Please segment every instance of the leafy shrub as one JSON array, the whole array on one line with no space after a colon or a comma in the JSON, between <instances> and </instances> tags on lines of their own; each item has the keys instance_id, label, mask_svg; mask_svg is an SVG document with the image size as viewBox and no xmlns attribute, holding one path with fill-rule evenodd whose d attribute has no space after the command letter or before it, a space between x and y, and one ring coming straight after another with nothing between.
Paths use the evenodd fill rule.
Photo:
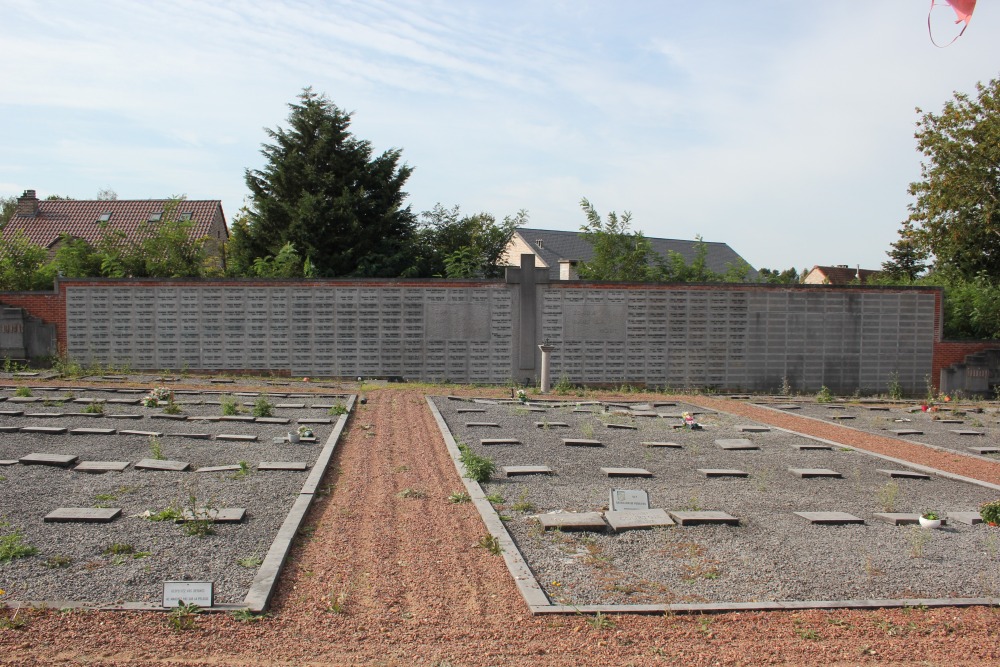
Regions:
<instances>
[{"instance_id":1,"label":"leafy shrub","mask_svg":"<svg viewBox=\"0 0 1000 667\"><path fill-rule=\"evenodd\" d=\"M24 557L35 555L38 551L36 547L31 546L23 541L23 535L19 530L9 534L0 536L0 563L4 562L8 562L14 559Z\"/></svg>"},{"instance_id":2,"label":"leafy shrub","mask_svg":"<svg viewBox=\"0 0 1000 667\"><path fill-rule=\"evenodd\" d=\"M236 416L240 414L241 410L241 406L235 397L226 396L220 399L221 409L223 416Z\"/></svg>"},{"instance_id":3,"label":"leafy shrub","mask_svg":"<svg viewBox=\"0 0 1000 667\"><path fill-rule=\"evenodd\" d=\"M259 418L273 417L274 404L269 401L267 397L262 395L257 398L253 407L253 416Z\"/></svg>"},{"instance_id":4,"label":"leafy shrub","mask_svg":"<svg viewBox=\"0 0 1000 667\"><path fill-rule=\"evenodd\" d=\"M14 397L31 397L32 393L30 387L26 386L18 386L14 392Z\"/></svg>"},{"instance_id":5,"label":"leafy shrub","mask_svg":"<svg viewBox=\"0 0 1000 667\"><path fill-rule=\"evenodd\" d=\"M466 445L459 445L459 449L461 453L460 459L466 470L466 477L475 481L481 484L489 481L496 469L494 462L489 458L480 456L476 454Z\"/></svg>"}]
</instances>

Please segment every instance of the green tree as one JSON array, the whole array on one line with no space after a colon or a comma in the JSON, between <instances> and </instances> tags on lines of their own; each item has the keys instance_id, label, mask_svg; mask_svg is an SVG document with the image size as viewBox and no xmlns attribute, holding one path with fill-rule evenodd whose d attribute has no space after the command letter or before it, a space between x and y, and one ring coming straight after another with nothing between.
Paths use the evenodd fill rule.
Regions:
<instances>
[{"instance_id":1,"label":"green tree","mask_svg":"<svg viewBox=\"0 0 1000 667\"><path fill-rule=\"evenodd\" d=\"M0 197L0 230L8 222L15 212L17 208L17 197L13 196L8 197Z\"/></svg>"},{"instance_id":2,"label":"green tree","mask_svg":"<svg viewBox=\"0 0 1000 667\"><path fill-rule=\"evenodd\" d=\"M102 276L101 270L103 258L100 252L86 240L63 234L60 238L52 263L58 275L73 278Z\"/></svg>"},{"instance_id":3,"label":"green tree","mask_svg":"<svg viewBox=\"0 0 1000 667\"><path fill-rule=\"evenodd\" d=\"M892 279L906 278L913 281L927 269L928 252L921 247L913 232L911 224L906 221L899 233L899 239L891 245L891 250L887 252L889 259L882 264L882 273Z\"/></svg>"},{"instance_id":4,"label":"green tree","mask_svg":"<svg viewBox=\"0 0 1000 667\"><path fill-rule=\"evenodd\" d=\"M349 130L351 115L308 87L298 96L298 103L289 104L288 129L265 130L272 143L262 144L265 166L259 170L246 170L246 182L252 194L246 222L235 243L237 253L256 258L276 255L285 244L290 243L313 263L318 276L401 276L413 263L416 220L409 207L402 207L406 194L402 189L413 169L400 163L401 151L396 148L374 156L371 143L354 137Z\"/></svg>"},{"instance_id":5,"label":"green tree","mask_svg":"<svg viewBox=\"0 0 1000 667\"><path fill-rule=\"evenodd\" d=\"M313 268L309 259L303 260L296 250L293 244L289 242L284 245L275 256L269 256L255 259L251 268L250 274L256 277L269 278L288 278L311 277L314 273Z\"/></svg>"},{"instance_id":6,"label":"green tree","mask_svg":"<svg viewBox=\"0 0 1000 667\"><path fill-rule=\"evenodd\" d=\"M497 223L494 215L484 212L463 216L457 205L449 209L437 204L432 210L423 212L418 233L418 255L409 274L414 277L444 276L451 278L484 278L489 279L502 277L504 269L502 264L505 251L516 228L527 223L528 215L523 209Z\"/></svg>"},{"instance_id":7,"label":"green tree","mask_svg":"<svg viewBox=\"0 0 1000 667\"><path fill-rule=\"evenodd\" d=\"M579 263L577 268L580 278L588 280L639 282L653 281L662 278L664 266L655 266L653 262L656 256L650 243L641 232L631 230L631 213L625 211L620 218L614 211L610 212L605 221L588 200L584 197L579 203L587 218L587 224L581 227L582 236L594 248L591 260ZM679 256L667 258L667 265L675 272L685 260Z\"/></svg>"},{"instance_id":8,"label":"green tree","mask_svg":"<svg viewBox=\"0 0 1000 667\"><path fill-rule=\"evenodd\" d=\"M801 280L799 272L793 267L784 271L780 271L776 269L761 268L758 272L759 282L767 284L798 284Z\"/></svg>"},{"instance_id":9,"label":"green tree","mask_svg":"<svg viewBox=\"0 0 1000 667\"><path fill-rule=\"evenodd\" d=\"M43 248L31 243L19 232L9 239L0 239L0 291L52 290L55 273L55 269L48 261L48 252Z\"/></svg>"},{"instance_id":10,"label":"green tree","mask_svg":"<svg viewBox=\"0 0 1000 667\"><path fill-rule=\"evenodd\" d=\"M1000 140L1000 78L986 84L978 83L975 98L963 93L955 93L954 99L947 102L940 114L922 112L915 135L919 149L926 158L921 164L921 180L910 184L909 191L915 198L910 207L906 240L912 239L914 249L935 256L935 270L973 281L984 271L990 276L1000 276ZM911 252L911 248L903 247L900 252ZM908 272L907 268L901 265L899 271Z\"/></svg>"}]
</instances>

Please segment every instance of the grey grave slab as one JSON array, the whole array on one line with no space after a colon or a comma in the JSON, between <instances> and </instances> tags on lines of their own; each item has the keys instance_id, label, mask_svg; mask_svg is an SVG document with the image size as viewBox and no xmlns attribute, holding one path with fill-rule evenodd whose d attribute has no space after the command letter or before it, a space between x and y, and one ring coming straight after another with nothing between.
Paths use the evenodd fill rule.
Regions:
<instances>
[{"instance_id":1,"label":"grey grave slab","mask_svg":"<svg viewBox=\"0 0 1000 667\"><path fill-rule=\"evenodd\" d=\"M660 441L647 441L640 444L645 447L656 448L666 448L679 449L683 446L674 442Z\"/></svg>"},{"instance_id":2,"label":"grey grave slab","mask_svg":"<svg viewBox=\"0 0 1000 667\"><path fill-rule=\"evenodd\" d=\"M139 420L143 419L143 415L139 414L105 414L104 416L109 419L120 419Z\"/></svg>"},{"instance_id":3,"label":"grey grave slab","mask_svg":"<svg viewBox=\"0 0 1000 667\"><path fill-rule=\"evenodd\" d=\"M222 416L189 416L189 421L217 422L222 420Z\"/></svg>"},{"instance_id":4,"label":"grey grave slab","mask_svg":"<svg viewBox=\"0 0 1000 667\"><path fill-rule=\"evenodd\" d=\"M854 415L844 414L839 414L837 415L833 415L828 418L835 420L853 420L856 418Z\"/></svg>"},{"instance_id":5,"label":"grey grave slab","mask_svg":"<svg viewBox=\"0 0 1000 667\"><path fill-rule=\"evenodd\" d=\"M797 477L805 479L816 478L843 478L842 474L836 471L828 469L810 468L795 468L789 467L787 470Z\"/></svg>"},{"instance_id":6,"label":"grey grave slab","mask_svg":"<svg viewBox=\"0 0 1000 667\"><path fill-rule=\"evenodd\" d=\"M274 424L285 425L290 423L290 418L276 417L259 417L255 419L255 423Z\"/></svg>"},{"instance_id":7,"label":"grey grave slab","mask_svg":"<svg viewBox=\"0 0 1000 667\"><path fill-rule=\"evenodd\" d=\"M604 531L608 527L601 513L597 512L564 512L552 514L544 514L537 517L544 530L552 529L594 531Z\"/></svg>"},{"instance_id":8,"label":"grey grave slab","mask_svg":"<svg viewBox=\"0 0 1000 667\"><path fill-rule=\"evenodd\" d=\"M979 512L971 511L959 511L957 512L948 512L947 514L948 518L957 522L969 525L974 525L984 523L982 518Z\"/></svg>"},{"instance_id":9,"label":"grey grave slab","mask_svg":"<svg viewBox=\"0 0 1000 667\"><path fill-rule=\"evenodd\" d=\"M65 413L65 417L81 417L94 419L95 418L104 418L106 414L102 413L97 413L75 412L69 412Z\"/></svg>"},{"instance_id":10,"label":"grey grave slab","mask_svg":"<svg viewBox=\"0 0 1000 667\"><path fill-rule=\"evenodd\" d=\"M259 396L259 392L233 392L232 396L247 397L254 397Z\"/></svg>"},{"instance_id":11,"label":"grey grave slab","mask_svg":"<svg viewBox=\"0 0 1000 667\"><path fill-rule=\"evenodd\" d=\"M633 417L650 417L654 418L659 417L659 413L651 410L634 410L628 414Z\"/></svg>"},{"instance_id":12,"label":"grey grave slab","mask_svg":"<svg viewBox=\"0 0 1000 667\"><path fill-rule=\"evenodd\" d=\"M257 469L259 471L304 471L308 469L308 464L305 462L279 462L263 461L258 464Z\"/></svg>"},{"instance_id":13,"label":"grey grave slab","mask_svg":"<svg viewBox=\"0 0 1000 667\"><path fill-rule=\"evenodd\" d=\"M832 511L834 512L794 512L794 514L803 518L813 524L820 525L835 525L864 524L864 520L848 513Z\"/></svg>"},{"instance_id":14,"label":"grey grave slab","mask_svg":"<svg viewBox=\"0 0 1000 667\"><path fill-rule=\"evenodd\" d=\"M552 469L548 466L529 466L505 466L501 467L501 471L508 477L534 475L548 475L552 474Z\"/></svg>"},{"instance_id":15,"label":"grey grave slab","mask_svg":"<svg viewBox=\"0 0 1000 667\"><path fill-rule=\"evenodd\" d=\"M455 411L459 414L478 413L485 413L488 411L483 408L459 408Z\"/></svg>"},{"instance_id":16,"label":"grey grave slab","mask_svg":"<svg viewBox=\"0 0 1000 667\"><path fill-rule=\"evenodd\" d=\"M67 427L56 427L34 426L26 426L21 428L21 432L26 433L34 433L54 435L67 433Z\"/></svg>"},{"instance_id":17,"label":"grey grave slab","mask_svg":"<svg viewBox=\"0 0 1000 667\"><path fill-rule=\"evenodd\" d=\"M226 379L212 378L209 383L216 384L233 384L235 380L231 379ZM167 378L159 378L162 379L169 379ZM174 378L168 378L171 379L176 379Z\"/></svg>"},{"instance_id":18,"label":"grey grave slab","mask_svg":"<svg viewBox=\"0 0 1000 667\"><path fill-rule=\"evenodd\" d=\"M466 422L465 425L466 428L499 428L501 424L492 422Z\"/></svg>"},{"instance_id":19,"label":"grey grave slab","mask_svg":"<svg viewBox=\"0 0 1000 667\"><path fill-rule=\"evenodd\" d=\"M552 421L554 422L535 422L535 426L538 428L568 428L570 425L564 422Z\"/></svg>"},{"instance_id":20,"label":"grey grave slab","mask_svg":"<svg viewBox=\"0 0 1000 667\"><path fill-rule=\"evenodd\" d=\"M507 445L519 445L523 443L519 440L514 438L488 438L479 440L482 446Z\"/></svg>"},{"instance_id":21,"label":"grey grave slab","mask_svg":"<svg viewBox=\"0 0 1000 667\"><path fill-rule=\"evenodd\" d=\"M831 406L825 406L825 409L830 410L843 410L847 409L843 406L835 405Z\"/></svg>"},{"instance_id":22,"label":"grey grave slab","mask_svg":"<svg viewBox=\"0 0 1000 667\"><path fill-rule=\"evenodd\" d=\"M42 401L42 397L23 397L14 396L6 398L8 403L33 403Z\"/></svg>"},{"instance_id":23,"label":"grey grave slab","mask_svg":"<svg viewBox=\"0 0 1000 667\"><path fill-rule=\"evenodd\" d=\"M26 371L22 372L16 372L11 375L14 377L36 377L41 374L38 372L29 372Z\"/></svg>"},{"instance_id":24,"label":"grey grave slab","mask_svg":"<svg viewBox=\"0 0 1000 667\"><path fill-rule=\"evenodd\" d=\"M597 440L589 439L566 438L561 440L564 446L587 447L603 447L603 443Z\"/></svg>"},{"instance_id":25,"label":"grey grave slab","mask_svg":"<svg viewBox=\"0 0 1000 667\"><path fill-rule=\"evenodd\" d=\"M890 408L885 406L867 406L866 409L870 411L882 411L886 412L890 411Z\"/></svg>"},{"instance_id":26,"label":"grey grave slab","mask_svg":"<svg viewBox=\"0 0 1000 667\"><path fill-rule=\"evenodd\" d=\"M207 440L211 439L211 434L207 433L195 433L167 433L165 437L174 437L179 438L194 439Z\"/></svg>"},{"instance_id":27,"label":"grey grave slab","mask_svg":"<svg viewBox=\"0 0 1000 667\"><path fill-rule=\"evenodd\" d=\"M940 420L934 420L938 423L945 424L961 424L965 421L961 419L938 419Z\"/></svg>"},{"instance_id":28,"label":"grey grave slab","mask_svg":"<svg viewBox=\"0 0 1000 667\"><path fill-rule=\"evenodd\" d=\"M980 431L968 430L951 430L950 432L960 436L983 436L984 432Z\"/></svg>"},{"instance_id":29,"label":"grey grave slab","mask_svg":"<svg viewBox=\"0 0 1000 667\"><path fill-rule=\"evenodd\" d=\"M675 521L682 526L710 525L714 524L721 525L731 525L735 526L739 525L739 518L733 516L725 512L719 511L673 511L669 513Z\"/></svg>"},{"instance_id":30,"label":"grey grave slab","mask_svg":"<svg viewBox=\"0 0 1000 667\"><path fill-rule=\"evenodd\" d=\"M651 509L648 494L645 490L629 489L612 489L609 493L609 509L614 512L629 511L638 511Z\"/></svg>"},{"instance_id":31,"label":"grey grave slab","mask_svg":"<svg viewBox=\"0 0 1000 667\"><path fill-rule=\"evenodd\" d=\"M203 405L203 401L199 400L175 400L174 403L179 406L194 406Z\"/></svg>"},{"instance_id":32,"label":"grey grave slab","mask_svg":"<svg viewBox=\"0 0 1000 667\"><path fill-rule=\"evenodd\" d=\"M625 424L619 424L609 423L605 426L611 429L634 430L638 430L638 426Z\"/></svg>"},{"instance_id":33,"label":"grey grave slab","mask_svg":"<svg viewBox=\"0 0 1000 667\"><path fill-rule=\"evenodd\" d=\"M0 416L7 416L12 417L21 416L24 414L23 410L0 410Z\"/></svg>"},{"instance_id":34,"label":"grey grave slab","mask_svg":"<svg viewBox=\"0 0 1000 667\"><path fill-rule=\"evenodd\" d=\"M488 399L473 399L473 403L479 404L492 405L497 405L499 401Z\"/></svg>"},{"instance_id":35,"label":"grey grave slab","mask_svg":"<svg viewBox=\"0 0 1000 667\"><path fill-rule=\"evenodd\" d=\"M188 415L179 415L158 413L150 415L150 419L168 420L172 420L179 421L188 419Z\"/></svg>"},{"instance_id":36,"label":"grey grave slab","mask_svg":"<svg viewBox=\"0 0 1000 667\"><path fill-rule=\"evenodd\" d=\"M750 395L741 394L739 395L732 395L731 394L730 399L735 400L742 400L751 399Z\"/></svg>"},{"instance_id":37,"label":"grey grave slab","mask_svg":"<svg viewBox=\"0 0 1000 667\"><path fill-rule=\"evenodd\" d=\"M20 431L20 427L16 426L8 425L2 425L0 428L0 433L12 433Z\"/></svg>"},{"instance_id":38,"label":"grey grave slab","mask_svg":"<svg viewBox=\"0 0 1000 667\"><path fill-rule=\"evenodd\" d=\"M931 476L928 474L910 470L884 469L876 469L876 472L882 475L885 475L891 478L901 479L930 480Z\"/></svg>"},{"instance_id":39,"label":"grey grave slab","mask_svg":"<svg viewBox=\"0 0 1000 667\"><path fill-rule=\"evenodd\" d=\"M923 435L923 431L914 429L896 429L890 431L897 436L916 435Z\"/></svg>"},{"instance_id":40,"label":"grey grave slab","mask_svg":"<svg viewBox=\"0 0 1000 667\"><path fill-rule=\"evenodd\" d=\"M244 442L257 441L259 437L255 434L219 434L215 436L215 440Z\"/></svg>"},{"instance_id":41,"label":"grey grave slab","mask_svg":"<svg viewBox=\"0 0 1000 667\"><path fill-rule=\"evenodd\" d=\"M744 425L739 427L740 432L757 433L768 432L771 430L770 427L765 426L749 425Z\"/></svg>"},{"instance_id":42,"label":"grey grave slab","mask_svg":"<svg viewBox=\"0 0 1000 667\"><path fill-rule=\"evenodd\" d=\"M539 407L530 407L526 410L530 413L543 413L547 411L548 410L547 408Z\"/></svg>"},{"instance_id":43,"label":"grey grave slab","mask_svg":"<svg viewBox=\"0 0 1000 667\"><path fill-rule=\"evenodd\" d=\"M577 408L572 410L573 414L574 413L598 414L600 412L599 410L583 408Z\"/></svg>"},{"instance_id":44,"label":"grey grave slab","mask_svg":"<svg viewBox=\"0 0 1000 667\"><path fill-rule=\"evenodd\" d=\"M329 418L300 418L296 420L298 424L329 424L333 423L333 420Z\"/></svg>"},{"instance_id":45,"label":"grey grave slab","mask_svg":"<svg viewBox=\"0 0 1000 667\"><path fill-rule=\"evenodd\" d=\"M817 451L824 450L828 451L832 450L832 446L824 443L808 442L804 443L797 443L792 446L799 451Z\"/></svg>"},{"instance_id":46,"label":"grey grave slab","mask_svg":"<svg viewBox=\"0 0 1000 667\"><path fill-rule=\"evenodd\" d=\"M230 415L226 416L220 416L219 419L221 421L244 422L254 422L256 418L251 415Z\"/></svg>"},{"instance_id":47,"label":"grey grave slab","mask_svg":"<svg viewBox=\"0 0 1000 667\"><path fill-rule=\"evenodd\" d=\"M275 405L275 408L284 409L305 409L305 403L281 403Z\"/></svg>"},{"instance_id":48,"label":"grey grave slab","mask_svg":"<svg viewBox=\"0 0 1000 667\"><path fill-rule=\"evenodd\" d=\"M747 439L718 439L714 441L718 447L724 450L758 450L759 446Z\"/></svg>"},{"instance_id":49,"label":"grey grave slab","mask_svg":"<svg viewBox=\"0 0 1000 667\"><path fill-rule=\"evenodd\" d=\"M19 462L24 465L45 465L61 467L67 467L77 462L79 457L75 455L61 454L35 453L31 453L19 458Z\"/></svg>"},{"instance_id":50,"label":"grey grave slab","mask_svg":"<svg viewBox=\"0 0 1000 667\"><path fill-rule=\"evenodd\" d=\"M134 469L144 470L182 472L188 470L191 464L181 461L147 459L143 459L134 465Z\"/></svg>"},{"instance_id":51,"label":"grey grave slab","mask_svg":"<svg viewBox=\"0 0 1000 667\"><path fill-rule=\"evenodd\" d=\"M645 469L624 467L603 467L599 469L609 477L638 477L649 478L653 477L653 473Z\"/></svg>"},{"instance_id":52,"label":"grey grave slab","mask_svg":"<svg viewBox=\"0 0 1000 667\"><path fill-rule=\"evenodd\" d=\"M780 410L797 410L801 409L801 406L796 404L777 404L771 407Z\"/></svg>"},{"instance_id":53,"label":"grey grave slab","mask_svg":"<svg viewBox=\"0 0 1000 667\"><path fill-rule=\"evenodd\" d=\"M745 478L749 476L748 472L736 469L697 469L698 472L703 474L706 478L727 477L734 477Z\"/></svg>"},{"instance_id":54,"label":"grey grave slab","mask_svg":"<svg viewBox=\"0 0 1000 667\"><path fill-rule=\"evenodd\" d=\"M119 430L118 434L121 435L144 436L145 437L163 437L163 432L157 432L137 430Z\"/></svg>"},{"instance_id":55,"label":"grey grave slab","mask_svg":"<svg viewBox=\"0 0 1000 667\"><path fill-rule=\"evenodd\" d=\"M15 459L13 460L7 459L3 459L5 460L0 460L0 466L8 466L15 465L19 462Z\"/></svg>"},{"instance_id":56,"label":"grey grave slab","mask_svg":"<svg viewBox=\"0 0 1000 667\"><path fill-rule=\"evenodd\" d=\"M109 523L122 514L121 508L94 508L68 507L55 509L43 518L43 522L54 523L67 523L71 522L86 523Z\"/></svg>"},{"instance_id":57,"label":"grey grave slab","mask_svg":"<svg viewBox=\"0 0 1000 667\"><path fill-rule=\"evenodd\" d=\"M1000 447L992 446L972 446L967 448L975 453L982 455L996 454L1000 453Z\"/></svg>"},{"instance_id":58,"label":"grey grave slab","mask_svg":"<svg viewBox=\"0 0 1000 667\"><path fill-rule=\"evenodd\" d=\"M86 404L91 404L99 402L103 402L98 399L90 397L82 397L78 398L74 398L71 402L75 403Z\"/></svg>"},{"instance_id":59,"label":"grey grave slab","mask_svg":"<svg viewBox=\"0 0 1000 667\"><path fill-rule=\"evenodd\" d=\"M604 513L605 519L614 532L620 532L625 530L642 529L676 525L664 509L648 509L646 510L622 511L608 511Z\"/></svg>"},{"instance_id":60,"label":"grey grave slab","mask_svg":"<svg viewBox=\"0 0 1000 667\"><path fill-rule=\"evenodd\" d=\"M117 429L92 428L75 428L69 431L70 435L114 435Z\"/></svg>"},{"instance_id":61,"label":"grey grave slab","mask_svg":"<svg viewBox=\"0 0 1000 667\"><path fill-rule=\"evenodd\" d=\"M23 415L28 418L44 419L48 419L61 418L65 416L65 413L59 412L34 412Z\"/></svg>"},{"instance_id":62,"label":"grey grave slab","mask_svg":"<svg viewBox=\"0 0 1000 667\"><path fill-rule=\"evenodd\" d=\"M875 516L879 519L897 526L904 525L914 525L919 524L920 513L876 513ZM946 520L942 520L942 525L946 525Z\"/></svg>"},{"instance_id":63,"label":"grey grave slab","mask_svg":"<svg viewBox=\"0 0 1000 667\"><path fill-rule=\"evenodd\" d=\"M130 462L124 461L82 461L72 469L76 472L98 473L113 472L123 472L128 466Z\"/></svg>"},{"instance_id":64,"label":"grey grave slab","mask_svg":"<svg viewBox=\"0 0 1000 667\"><path fill-rule=\"evenodd\" d=\"M234 472L238 471L242 468L238 465L230 465L208 466L196 469L195 472L200 473L229 472Z\"/></svg>"}]
</instances>

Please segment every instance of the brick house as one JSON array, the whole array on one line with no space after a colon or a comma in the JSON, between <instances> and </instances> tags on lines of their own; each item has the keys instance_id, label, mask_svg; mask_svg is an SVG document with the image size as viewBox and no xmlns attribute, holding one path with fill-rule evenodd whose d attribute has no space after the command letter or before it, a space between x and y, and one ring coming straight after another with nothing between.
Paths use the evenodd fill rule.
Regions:
<instances>
[{"instance_id":1,"label":"brick house","mask_svg":"<svg viewBox=\"0 0 1000 667\"><path fill-rule=\"evenodd\" d=\"M124 232L126 240L135 240L141 230L167 220L191 221L192 225L190 231L192 238L206 238L208 261L224 269L224 244L229 234L220 200L38 200L35 190L25 190L17 202L17 209L2 231L3 240L9 240L20 232L29 242L48 249L53 255L63 234L82 239L95 246L106 230Z\"/></svg>"},{"instance_id":2,"label":"brick house","mask_svg":"<svg viewBox=\"0 0 1000 667\"><path fill-rule=\"evenodd\" d=\"M860 267L852 268L847 265L825 266L816 265L812 268L802 280L803 284L849 285L856 281L861 284L865 284L870 277L876 276L880 273L878 270L862 269Z\"/></svg>"}]
</instances>

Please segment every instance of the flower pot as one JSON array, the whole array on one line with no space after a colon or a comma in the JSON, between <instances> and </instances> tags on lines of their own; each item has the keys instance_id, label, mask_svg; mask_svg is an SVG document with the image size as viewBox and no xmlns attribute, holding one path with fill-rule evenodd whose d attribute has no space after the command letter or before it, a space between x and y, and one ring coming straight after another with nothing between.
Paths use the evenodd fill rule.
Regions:
<instances>
[{"instance_id":1,"label":"flower pot","mask_svg":"<svg viewBox=\"0 0 1000 667\"><path fill-rule=\"evenodd\" d=\"M288 432L287 435L288 441L291 443L300 443L300 437L298 433Z\"/></svg>"},{"instance_id":2,"label":"flower pot","mask_svg":"<svg viewBox=\"0 0 1000 667\"><path fill-rule=\"evenodd\" d=\"M940 519L927 519L922 516L919 519L919 523L922 528L929 529L935 529L940 527L942 522Z\"/></svg>"}]
</instances>

